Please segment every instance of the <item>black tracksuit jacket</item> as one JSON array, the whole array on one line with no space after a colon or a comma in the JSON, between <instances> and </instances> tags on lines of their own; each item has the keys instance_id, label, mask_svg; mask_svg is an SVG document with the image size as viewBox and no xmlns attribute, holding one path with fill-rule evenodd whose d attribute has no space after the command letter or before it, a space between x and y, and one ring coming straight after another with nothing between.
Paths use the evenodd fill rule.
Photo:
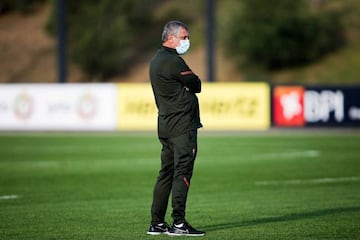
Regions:
<instances>
[{"instance_id":1,"label":"black tracksuit jacket","mask_svg":"<svg viewBox=\"0 0 360 240\"><path fill-rule=\"evenodd\" d=\"M201 82L198 76L194 74L181 57L177 53L175 49L162 46L151 60L150 67L150 78L158 111L158 133L159 137L166 138L176 137L189 131L202 127L200 120L199 107L198 99L196 93L201 93Z\"/></svg>"}]
</instances>

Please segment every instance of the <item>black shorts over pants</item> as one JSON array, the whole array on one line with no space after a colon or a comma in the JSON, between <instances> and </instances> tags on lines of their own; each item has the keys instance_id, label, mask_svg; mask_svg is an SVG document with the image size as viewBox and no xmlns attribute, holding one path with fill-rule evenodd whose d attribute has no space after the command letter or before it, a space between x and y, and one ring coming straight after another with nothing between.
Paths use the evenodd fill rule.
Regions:
<instances>
[{"instance_id":1,"label":"black shorts over pants","mask_svg":"<svg viewBox=\"0 0 360 240\"><path fill-rule=\"evenodd\" d=\"M172 192L172 209L173 207L172 217L175 224L180 223L185 221L185 212L187 196L193 171L194 163L197 152L197 128L179 136L170 138L164 138L158 137L162 145L161 158L161 169L154 188L152 208L151 207L152 224L156 224L164 222L170 194Z\"/></svg>"}]
</instances>

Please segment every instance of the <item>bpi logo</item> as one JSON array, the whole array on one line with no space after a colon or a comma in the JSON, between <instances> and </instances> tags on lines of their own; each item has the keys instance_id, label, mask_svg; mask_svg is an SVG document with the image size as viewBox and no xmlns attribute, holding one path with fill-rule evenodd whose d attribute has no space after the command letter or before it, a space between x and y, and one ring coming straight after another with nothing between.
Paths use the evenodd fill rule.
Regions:
<instances>
[{"instance_id":1,"label":"bpi logo","mask_svg":"<svg viewBox=\"0 0 360 240\"><path fill-rule=\"evenodd\" d=\"M331 115L336 122L342 122L344 118L344 95L342 91L338 90L337 91L325 90L319 91L307 90L305 94L305 117L308 122L327 122L331 121Z\"/></svg>"},{"instance_id":2,"label":"bpi logo","mask_svg":"<svg viewBox=\"0 0 360 240\"><path fill-rule=\"evenodd\" d=\"M274 121L275 125L282 126L301 126L305 125L304 112L304 88L299 86L295 86L291 87L275 87L273 97L274 95Z\"/></svg>"}]
</instances>

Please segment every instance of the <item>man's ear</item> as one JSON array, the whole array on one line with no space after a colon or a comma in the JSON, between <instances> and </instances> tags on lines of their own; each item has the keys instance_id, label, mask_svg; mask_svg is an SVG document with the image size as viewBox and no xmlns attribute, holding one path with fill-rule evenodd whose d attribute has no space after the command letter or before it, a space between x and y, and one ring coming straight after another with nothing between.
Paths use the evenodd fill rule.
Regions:
<instances>
[{"instance_id":1,"label":"man's ear","mask_svg":"<svg viewBox=\"0 0 360 240\"><path fill-rule=\"evenodd\" d=\"M173 42L173 35L169 34L167 37L167 41L172 42Z\"/></svg>"}]
</instances>

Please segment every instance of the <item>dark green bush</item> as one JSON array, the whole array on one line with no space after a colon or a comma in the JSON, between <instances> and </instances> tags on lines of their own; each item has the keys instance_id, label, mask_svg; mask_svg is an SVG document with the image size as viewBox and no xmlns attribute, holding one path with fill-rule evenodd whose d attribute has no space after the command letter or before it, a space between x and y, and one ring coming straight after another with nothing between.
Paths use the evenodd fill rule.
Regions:
<instances>
[{"instance_id":1,"label":"dark green bush","mask_svg":"<svg viewBox=\"0 0 360 240\"><path fill-rule=\"evenodd\" d=\"M238 58L240 63L244 63L261 66L270 70L274 69L278 69L305 64L314 61L327 53L337 49L344 43L344 37L341 22L341 15L330 12L322 12L315 14L310 14L305 1L274 0L270 1L248 0L243 0L240 10L235 13L232 17L229 29L226 33L225 44L227 48L227 52Z\"/></svg>"},{"instance_id":2,"label":"dark green bush","mask_svg":"<svg viewBox=\"0 0 360 240\"><path fill-rule=\"evenodd\" d=\"M79 64L89 75L98 79L103 80L114 75L125 72L129 67L148 45L150 41L149 32L153 24L150 15L157 1L150 2L143 0L123 0L119 1L103 0L99 1L95 0L78 0L76 1L67 1L67 29L68 55L71 61ZM48 31L55 35L56 31L55 10L48 25Z\"/></svg>"},{"instance_id":3,"label":"dark green bush","mask_svg":"<svg viewBox=\"0 0 360 240\"><path fill-rule=\"evenodd\" d=\"M45 0L0 0L0 14L1 14L13 11L19 11L25 13L31 11L36 3L41 3L47 1Z\"/></svg>"},{"instance_id":4,"label":"dark green bush","mask_svg":"<svg viewBox=\"0 0 360 240\"><path fill-rule=\"evenodd\" d=\"M161 45L161 32L164 24L168 21L174 19L180 19L189 24L196 19L202 18L201 12L202 2L195 3L191 0L173 1L163 0L123 0L119 1L107 0L67 0L67 17L67 54L69 61L77 63L89 76L89 80L95 80L106 81L110 77L125 73L130 67L149 53L153 54L156 49ZM56 27L56 1L52 0L53 10L46 27L47 31L55 37L57 32ZM191 11L189 11L189 5L191 5Z\"/></svg>"}]
</instances>

